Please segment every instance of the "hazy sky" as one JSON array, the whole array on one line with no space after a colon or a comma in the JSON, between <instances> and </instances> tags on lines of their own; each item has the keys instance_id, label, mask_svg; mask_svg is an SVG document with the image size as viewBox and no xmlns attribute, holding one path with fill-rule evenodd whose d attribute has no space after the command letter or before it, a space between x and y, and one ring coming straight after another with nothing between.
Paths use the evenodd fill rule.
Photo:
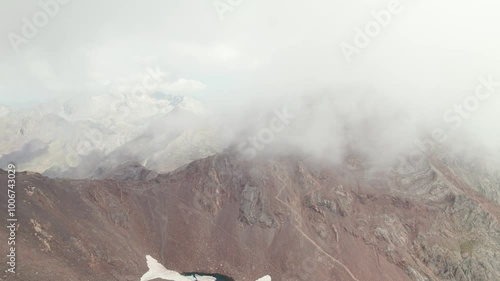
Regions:
<instances>
[{"instance_id":1,"label":"hazy sky","mask_svg":"<svg viewBox=\"0 0 500 281\"><path fill-rule=\"evenodd\" d=\"M499 110L500 96L500 36L500 3L496 0L460 1L401 0L349 1L313 0L309 1L187 0L108 1L43 0L39 1L3 1L0 5L0 32L4 35L0 41L0 104L16 105L55 98L101 94L131 87L140 82L149 69L157 69L163 77L159 90L169 93L195 96L224 111L246 103L250 111L264 103L272 107L273 100L280 97L292 97L325 91L333 93L334 99L326 99L337 107L336 118L363 128L361 119L378 120L384 124L389 138L414 136L406 131L409 124L423 126L430 131L444 122L462 129L462 124L480 139L479 146L489 145L497 150L500 139ZM472 112L459 113L455 105L464 105L480 86L487 89L481 79L489 80L491 96L477 104ZM318 108L318 114L306 118L305 126L318 125L320 135L311 134L308 138L328 138L317 121L332 118L331 110ZM29 26L35 21L42 26L33 31ZM380 149L394 144L381 142ZM393 116L406 116L404 122ZM442 117L448 113L448 122Z\"/></svg>"},{"instance_id":2,"label":"hazy sky","mask_svg":"<svg viewBox=\"0 0 500 281\"><path fill-rule=\"evenodd\" d=\"M19 52L15 52L9 37L10 32L23 37L24 16L33 24L33 16L44 10L40 3L51 3L49 0L35 1L3 1L0 5L0 31L3 35L0 44L0 101L7 104L53 97L102 93L110 83L126 83L144 74L147 67L158 67L169 74L168 83L174 83L180 79L192 81L174 91L194 93L212 99L222 99L272 93L281 94L321 88L353 85L373 87L382 92L403 96L425 95L432 98L441 91L465 90L473 87L478 75L500 72L500 18L498 14L499 2L494 0L466 1L451 1L405 0L399 1L400 10L360 54L353 55L351 63L347 62L340 48L342 41L352 45L356 27L363 29L372 19L371 11L377 12L388 7L392 1L267 1L192 0L106 1L70 1L66 4L58 4L59 8L35 34L34 38L18 44ZM224 20L220 19L213 3L223 8L226 2L236 4L224 13Z\"/></svg>"}]
</instances>

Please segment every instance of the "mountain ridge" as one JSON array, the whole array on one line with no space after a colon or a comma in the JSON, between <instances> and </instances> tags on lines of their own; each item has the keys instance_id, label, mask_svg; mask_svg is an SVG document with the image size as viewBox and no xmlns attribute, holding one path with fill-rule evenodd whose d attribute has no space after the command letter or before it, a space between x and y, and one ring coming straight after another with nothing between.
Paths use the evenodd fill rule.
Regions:
<instances>
[{"instance_id":1,"label":"mountain ridge","mask_svg":"<svg viewBox=\"0 0 500 281\"><path fill-rule=\"evenodd\" d=\"M500 264L496 256L500 239L500 206L456 178L437 158L431 158L426 164L401 174L393 170L377 175L363 176L359 167L346 165L333 166L316 163L297 156L259 157L250 161L243 160L233 153L221 153L192 162L183 168L142 181L49 179L35 173L18 173L19 184L20 236L27 238L20 246L20 256L29 259L30 263L21 263L20 270L25 278L48 276L62 271L62 276L85 280L136 280L146 271L143 260L145 254L154 254L162 264L179 272L212 272L227 275L239 280L254 280L267 273L275 280L428 280L494 280L498 277ZM2 171L0 178L5 181L6 174ZM57 260L65 260L58 266Z\"/></svg>"}]
</instances>

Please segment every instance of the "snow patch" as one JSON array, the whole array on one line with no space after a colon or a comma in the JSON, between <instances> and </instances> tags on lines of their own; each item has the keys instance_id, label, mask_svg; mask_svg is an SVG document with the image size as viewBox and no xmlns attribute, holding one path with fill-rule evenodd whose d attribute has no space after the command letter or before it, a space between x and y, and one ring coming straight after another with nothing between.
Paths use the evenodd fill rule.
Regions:
<instances>
[{"instance_id":1,"label":"snow patch","mask_svg":"<svg viewBox=\"0 0 500 281\"><path fill-rule=\"evenodd\" d=\"M147 281L152 280L158 278L166 280L177 281L215 281L217 278L210 276L204 276L198 275L190 276L186 277L177 272L167 269L155 259L149 255L146 255L147 264L149 269L141 278L140 281ZM267 275L263 277L256 280L257 281L271 281L271 276Z\"/></svg>"}]
</instances>

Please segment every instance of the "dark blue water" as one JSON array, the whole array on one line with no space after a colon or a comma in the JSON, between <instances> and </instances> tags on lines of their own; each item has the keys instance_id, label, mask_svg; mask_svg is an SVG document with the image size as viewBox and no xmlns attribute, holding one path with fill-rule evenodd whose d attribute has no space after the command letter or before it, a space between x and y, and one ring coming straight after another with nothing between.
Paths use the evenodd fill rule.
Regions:
<instances>
[{"instance_id":1,"label":"dark blue water","mask_svg":"<svg viewBox=\"0 0 500 281\"><path fill-rule=\"evenodd\" d=\"M184 276L192 276L196 274L196 275L211 276L216 278L216 281L233 281L235 280L227 276L219 274L202 273L200 272L190 272L188 273L183 273Z\"/></svg>"}]
</instances>

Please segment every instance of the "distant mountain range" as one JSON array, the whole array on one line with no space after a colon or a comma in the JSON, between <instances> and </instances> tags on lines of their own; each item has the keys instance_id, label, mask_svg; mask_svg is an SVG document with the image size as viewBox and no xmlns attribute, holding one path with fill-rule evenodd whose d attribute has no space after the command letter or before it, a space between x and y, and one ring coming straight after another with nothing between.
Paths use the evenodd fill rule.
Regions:
<instances>
[{"instance_id":1,"label":"distant mountain range","mask_svg":"<svg viewBox=\"0 0 500 281\"><path fill-rule=\"evenodd\" d=\"M14 160L20 169L38 172L50 177L85 178L100 178L117 167L127 162L137 162L149 169L161 172L167 172L200 158L210 155L218 151L217 145L211 141L214 133L207 121L210 114L199 101L189 97L168 95L158 92L151 95L136 96L130 95L112 95L108 94L86 98L75 98L61 102L55 101L19 109L1 108L0 129L3 133L0 137L0 166L4 166Z\"/></svg>"}]
</instances>

